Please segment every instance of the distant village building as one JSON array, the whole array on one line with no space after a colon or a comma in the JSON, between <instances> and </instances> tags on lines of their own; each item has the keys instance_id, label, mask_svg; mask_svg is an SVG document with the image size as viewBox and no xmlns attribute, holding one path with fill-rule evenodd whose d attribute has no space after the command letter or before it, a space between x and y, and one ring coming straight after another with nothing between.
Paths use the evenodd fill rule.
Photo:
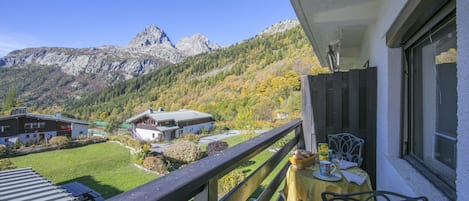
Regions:
<instances>
[{"instance_id":1,"label":"distant village building","mask_svg":"<svg viewBox=\"0 0 469 201\"><path fill-rule=\"evenodd\" d=\"M134 138L149 141L161 141L166 140L168 141L177 138L183 134L189 133L200 134L205 130L208 131L213 130L214 122L212 115L205 113L192 110L183 110L168 112L166 112L161 109L154 111L150 109L128 119L127 122L132 123L132 134Z\"/></svg>"},{"instance_id":2,"label":"distant village building","mask_svg":"<svg viewBox=\"0 0 469 201\"><path fill-rule=\"evenodd\" d=\"M83 121L62 116L59 112L54 115L32 114L27 112L25 108L16 108L11 111L10 115L4 116L0 116L0 144L9 145L21 140L22 144L44 142L55 136L65 136L73 139L77 138L81 135L88 136L88 122Z\"/></svg>"}]
</instances>

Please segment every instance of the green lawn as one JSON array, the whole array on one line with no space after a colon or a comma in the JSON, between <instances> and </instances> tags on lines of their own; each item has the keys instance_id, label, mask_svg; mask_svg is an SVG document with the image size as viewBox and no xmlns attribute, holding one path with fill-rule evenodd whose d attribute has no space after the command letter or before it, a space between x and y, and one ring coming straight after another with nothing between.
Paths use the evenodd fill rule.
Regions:
<instances>
[{"instance_id":1,"label":"green lawn","mask_svg":"<svg viewBox=\"0 0 469 201\"><path fill-rule=\"evenodd\" d=\"M249 160L249 161L242 165L236 169L244 173L245 173L246 176L250 174L271 157L274 153L268 150L265 150ZM260 189L259 187L256 192L255 191L253 197L257 197L266 185L268 185L282 167L288 160L289 155L288 157L287 155L280 163L267 177L263 182ZM221 140L228 143L230 148L246 140L247 139L242 136L244 135L237 135L235 136L223 139ZM283 189L284 184L282 182L276 192L280 191L279 190ZM276 199L278 195L277 193L273 195L272 200L276 200ZM204 148L207 146L201 146Z\"/></svg>"},{"instance_id":2,"label":"green lawn","mask_svg":"<svg viewBox=\"0 0 469 201\"><path fill-rule=\"evenodd\" d=\"M113 142L106 142L77 148L53 151L46 152L11 158L12 162L18 167L31 167L42 175L56 184L62 184L73 181L78 181L102 194L105 199L129 190L146 183L158 177L158 175L152 174L139 169L134 166L132 160L129 150Z\"/></svg>"}]
</instances>

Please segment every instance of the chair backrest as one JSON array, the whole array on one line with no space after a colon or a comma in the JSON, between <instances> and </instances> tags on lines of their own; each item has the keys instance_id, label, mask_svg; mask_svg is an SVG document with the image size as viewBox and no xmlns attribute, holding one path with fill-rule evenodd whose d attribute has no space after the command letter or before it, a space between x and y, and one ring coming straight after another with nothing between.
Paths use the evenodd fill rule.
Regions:
<instances>
[{"instance_id":1,"label":"chair backrest","mask_svg":"<svg viewBox=\"0 0 469 201\"><path fill-rule=\"evenodd\" d=\"M335 154L337 155L341 155L343 159L348 160L346 161L356 162L360 168L361 164L362 165L363 160L362 155L362 151L364 144L364 140L350 133L340 133L336 134L329 134L328 137L328 142L329 148L335 150Z\"/></svg>"},{"instance_id":2,"label":"chair backrest","mask_svg":"<svg viewBox=\"0 0 469 201\"><path fill-rule=\"evenodd\" d=\"M322 200L325 201L366 201L385 200L389 201L393 200L414 201L428 201L428 198L424 196L416 197L411 197L393 192L387 191L368 191L366 192L358 192L346 194L341 194L330 192L323 192L321 195Z\"/></svg>"}]
</instances>

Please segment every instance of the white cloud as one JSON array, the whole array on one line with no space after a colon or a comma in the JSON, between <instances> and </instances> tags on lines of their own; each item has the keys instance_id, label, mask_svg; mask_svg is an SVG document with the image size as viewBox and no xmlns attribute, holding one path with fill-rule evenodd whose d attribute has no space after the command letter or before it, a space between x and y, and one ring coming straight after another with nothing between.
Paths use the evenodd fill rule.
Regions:
<instances>
[{"instance_id":1,"label":"white cloud","mask_svg":"<svg viewBox=\"0 0 469 201\"><path fill-rule=\"evenodd\" d=\"M42 41L31 35L25 34L21 34L1 33L0 31L0 57L2 57L14 50L23 49L23 48L32 47L45 46L46 43Z\"/></svg>"}]
</instances>

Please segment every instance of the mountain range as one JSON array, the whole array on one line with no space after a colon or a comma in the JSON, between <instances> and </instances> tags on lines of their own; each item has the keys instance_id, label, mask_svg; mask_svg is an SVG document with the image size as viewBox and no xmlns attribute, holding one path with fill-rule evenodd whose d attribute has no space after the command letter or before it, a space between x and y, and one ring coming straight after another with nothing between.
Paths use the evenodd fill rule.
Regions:
<instances>
[{"instance_id":1,"label":"mountain range","mask_svg":"<svg viewBox=\"0 0 469 201\"><path fill-rule=\"evenodd\" d=\"M183 38L174 45L165 32L156 26L150 25L131 39L127 46L103 46L91 48L66 48L54 47L28 48L11 52L0 60L0 92L0 102L11 85L15 87L22 105L31 107L40 108L55 106L61 106L73 100L78 100L83 96L96 93L107 87L112 86L123 81L142 76L159 69L179 67L183 65L191 65L191 63L187 64L186 60L200 54L204 55L214 51L224 54L226 48L239 49L240 45L252 39L240 42L230 47L221 48L215 43L210 42L208 38L200 34L196 34L191 37ZM280 33L298 26L298 20L288 20L272 25L252 38L266 37ZM211 76L217 72L224 72L223 68L232 68L237 67L235 63L228 63L218 69L201 76ZM270 51L266 53L275 54L279 50ZM249 45L248 48L256 48ZM200 59L205 57L196 56ZM236 57L236 54L229 57Z\"/></svg>"},{"instance_id":2,"label":"mountain range","mask_svg":"<svg viewBox=\"0 0 469 201\"><path fill-rule=\"evenodd\" d=\"M220 48L217 44L211 42L204 36L200 34L196 34L189 38L184 38L175 45L171 41L164 31L154 25L150 25L131 39L127 46L120 47L116 46L104 46L88 48L68 48L54 47L28 48L11 52L0 60L0 67L21 68L27 66L56 66L60 67L61 71L67 74L76 76L85 73L107 74L110 72L116 72L116 77L110 81L132 78L138 76L147 72L170 64L179 63L189 56L193 56L202 53L211 51Z\"/></svg>"}]
</instances>

